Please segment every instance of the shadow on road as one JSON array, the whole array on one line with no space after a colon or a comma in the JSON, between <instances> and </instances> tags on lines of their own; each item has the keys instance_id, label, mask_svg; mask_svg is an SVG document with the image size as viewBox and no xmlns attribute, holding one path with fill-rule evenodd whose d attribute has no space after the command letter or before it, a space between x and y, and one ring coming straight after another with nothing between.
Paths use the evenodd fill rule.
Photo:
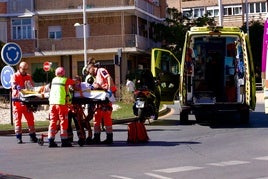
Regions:
<instances>
[{"instance_id":1,"label":"shadow on road","mask_svg":"<svg viewBox=\"0 0 268 179\"><path fill-rule=\"evenodd\" d=\"M248 124L245 124L241 123L239 115L226 115L228 114L214 116L211 118L210 119L197 122L195 123L197 124L205 126L208 126L212 128L268 128L268 119L266 115L262 112L252 112L250 115L250 120Z\"/></svg>"},{"instance_id":2,"label":"shadow on road","mask_svg":"<svg viewBox=\"0 0 268 179\"><path fill-rule=\"evenodd\" d=\"M190 141L150 141L147 143L140 143L134 144L128 143L125 141L115 141L113 145L109 146L112 147L119 147L126 146L124 147L140 146L165 146L167 147L181 145L185 145L200 144L200 142ZM97 145L96 147L98 147Z\"/></svg>"}]
</instances>

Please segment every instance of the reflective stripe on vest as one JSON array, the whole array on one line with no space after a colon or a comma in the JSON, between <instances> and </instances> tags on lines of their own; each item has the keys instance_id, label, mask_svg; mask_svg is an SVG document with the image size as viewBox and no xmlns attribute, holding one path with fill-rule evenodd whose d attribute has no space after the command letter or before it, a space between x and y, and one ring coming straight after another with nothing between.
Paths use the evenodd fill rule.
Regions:
<instances>
[{"instance_id":1,"label":"reflective stripe on vest","mask_svg":"<svg viewBox=\"0 0 268 179\"><path fill-rule=\"evenodd\" d=\"M49 104L56 104L65 105L66 103L66 91L65 86L67 79L66 77L55 77L52 81L50 94L49 99Z\"/></svg>"}]
</instances>

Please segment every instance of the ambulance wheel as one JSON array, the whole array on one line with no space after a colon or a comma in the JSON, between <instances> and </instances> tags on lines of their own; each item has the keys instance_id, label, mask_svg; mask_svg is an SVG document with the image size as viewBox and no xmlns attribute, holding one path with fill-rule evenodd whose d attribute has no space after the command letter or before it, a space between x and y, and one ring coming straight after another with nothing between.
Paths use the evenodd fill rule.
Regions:
<instances>
[{"instance_id":1,"label":"ambulance wheel","mask_svg":"<svg viewBox=\"0 0 268 179\"><path fill-rule=\"evenodd\" d=\"M244 109L240 111L240 122L243 124L248 124L249 123L250 115L249 109Z\"/></svg>"},{"instance_id":2,"label":"ambulance wheel","mask_svg":"<svg viewBox=\"0 0 268 179\"><path fill-rule=\"evenodd\" d=\"M182 110L180 114L180 123L183 124L187 124L189 121L188 110Z\"/></svg>"}]
</instances>

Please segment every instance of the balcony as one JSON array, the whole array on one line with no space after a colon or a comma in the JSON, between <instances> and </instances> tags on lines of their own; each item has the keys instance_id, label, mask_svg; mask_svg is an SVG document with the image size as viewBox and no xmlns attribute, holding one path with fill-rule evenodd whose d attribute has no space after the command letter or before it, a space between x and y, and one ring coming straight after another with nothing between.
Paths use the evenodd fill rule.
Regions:
<instances>
[{"instance_id":1,"label":"balcony","mask_svg":"<svg viewBox=\"0 0 268 179\"><path fill-rule=\"evenodd\" d=\"M118 35L96 36L90 36L88 39L88 49L101 49L122 48L126 48L128 47L133 48L137 48L141 50L145 50L146 51L154 47L160 47L160 43L156 43L151 40L144 37L133 34L129 34L131 35ZM55 40L53 39L38 39L37 42L38 45L37 48L40 51L73 51L71 52L76 51L83 50L83 38L75 38L69 37L71 38L64 38Z\"/></svg>"},{"instance_id":2,"label":"balcony","mask_svg":"<svg viewBox=\"0 0 268 179\"><path fill-rule=\"evenodd\" d=\"M138 8L143 10L158 17L160 17L160 7L158 1L159 0L153 0L155 1L149 0L101 0L103 1L97 0L86 0L87 8L86 6L87 11L93 11L97 9L98 9L98 13L100 8L104 11L105 11L105 7L107 10L111 10L111 8L120 9L120 7L123 11L125 7L129 12L129 8L134 8L132 9ZM35 10L39 12L39 14L44 14L45 16L44 12L51 13L56 11L60 11L64 10L65 13L71 12L73 11L78 12L76 11L80 9L82 14L83 5L82 7L82 0L66 0L62 1L56 0L35 0Z\"/></svg>"}]
</instances>

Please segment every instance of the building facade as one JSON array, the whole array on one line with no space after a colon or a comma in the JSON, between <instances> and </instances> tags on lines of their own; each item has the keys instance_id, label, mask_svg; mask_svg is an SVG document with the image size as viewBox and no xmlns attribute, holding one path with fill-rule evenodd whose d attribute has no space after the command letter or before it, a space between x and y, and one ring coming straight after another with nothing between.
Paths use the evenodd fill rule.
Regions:
<instances>
[{"instance_id":1,"label":"building facade","mask_svg":"<svg viewBox=\"0 0 268 179\"><path fill-rule=\"evenodd\" d=\"M168 7L172 8L173 7L177 9L181 12L186 16L190 18L196 18L200 17L205 14L209 14L210 17L215 17L215 19L219 24L227 26L241 26L248 21L257 20L264 21L267 13L267 0L221 0L222 6L222 16L220 16L219 5L218 6L219 0L167 0Z\"/></svg>"},{"instance_id":2,"label":"building facade","mask_svg":"<svg viewBox=\"0 0 268 179\"><path fill-rule=\"evenodd\" d=\"M151 48L160 46L160 43L152 40L153 34L151 23L157 23L162 21L165 16L166 4L166 0L67 0L62 1L56 0L0 0L0 40L5 43L8 42L14 42L20 45L23 54L22 60L28 62L32 74L36 68L42 68L45 61L52 62L52 67L63 66L66 70L67 76L72 77L78 74L80 75L85 62L84 57L85 50L88 57L93 57L109 70L114 78L117 85L125 81L126 75L136 69L137 65L143 65L145 68L150 66L150 52ZM120 66L114 64L114 59L115 55L121 56ZM86 37L87 48L85 49L84 37ZM86 36L84 36L84 26L86 26ZM84 23L84 12L86 15L86 23ZM84 1L86 5L83 6Z\"/></svg>"}]
</instances>

